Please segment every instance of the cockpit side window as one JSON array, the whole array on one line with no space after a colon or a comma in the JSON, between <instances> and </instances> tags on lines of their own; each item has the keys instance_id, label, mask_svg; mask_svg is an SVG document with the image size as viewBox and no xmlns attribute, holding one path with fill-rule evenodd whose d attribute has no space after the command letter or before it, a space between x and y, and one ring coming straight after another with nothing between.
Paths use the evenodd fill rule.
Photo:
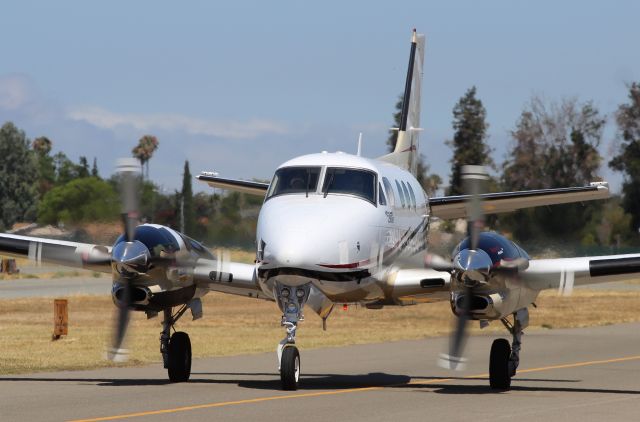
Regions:
<instances>
[{"instance_id":1,"label":"cockpit side window","mask_svg":"<svg viewBox=\"0 0 640 422\"><path fill-rule=\"evenodd\" d=\"M404 209L406 205L404 193L403 192L400 184L396 179L395 183L399 194L401 204Z\"/></svg>"},{"instance_id":2,"label":"cockpit side window","mask_svg":"<svg viewBox=\"0 0 640 422\"><path fill-rule=\"evenodd\" d=\"M391 184L387 178L383 177L382 179L388 201L390 206L393 207L395 206L395 195Z\"/></svg>"},{"instance_id":3,"label":"cockpit side window","mask_svg":"<svg viewBox=\"0 0 640 422\"><path fill-rule=\"evenodd\" d=\"M326 171L322 192L326 195L329 194L340 194L353 195L369 201L375 205L376 203L375 193L377 182L375 173L371 171L362 169L355 169L335 167L329 167Z\"/></svg>"},{"instance_id":4,"label":"cockpit side window","mask_svg":"<svg viewBox=\"0 0 640 422\"><path fill-rule=\"evenodd\" d=\"M387 203L384 192L382 188L382 186L379 182L378 192L379 202L380 205L385 206L387 205Z\"/></svg>"},{"instance_id":5,"label":"cockpit side window","mask_svg":"<svg viewBox=\"0 0 640 422\"><path fill-rule=\"evenodd\" d=\"M321 167L285 167L277 170L271 183L267 195L267 199L275 196L289 194L304 194L315 193L318 183Z\"/></svg>"}]
</instances>

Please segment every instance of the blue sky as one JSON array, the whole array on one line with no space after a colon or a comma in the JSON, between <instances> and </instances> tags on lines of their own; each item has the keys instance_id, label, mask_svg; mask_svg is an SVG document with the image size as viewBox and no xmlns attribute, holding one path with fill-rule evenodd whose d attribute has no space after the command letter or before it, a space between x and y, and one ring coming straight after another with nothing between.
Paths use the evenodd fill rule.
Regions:
<instances>
[{"instance_id":1,"label":"blue sky","mask_svg":"<svg viewBox=\"0 0 640 422\"><path fill-rule=\"evenodd\" d=\"M32 138L44 134L72 158L96 156L103 176L112 173L117 157L128 155L140 136L149 133L157 135L161 145L151 164L151 176L169 191L179 187L184 159L189 159L193 173L213 169L228 177L269 179L276 165L299 154L327 150L355 151L358 132L364 132L364 155L382 155L395 100L403 89L411 28L427 35L423 89L422 148L432 169L447 178L452 151L443 143L452 136L451 111L458 98L473 84L486 107L495 161L504 161L511 129L532 94L554 102L567 95L594 102L601 112L610 116L626 97L625 82L640 81L640 57L638 51L640 3L631 1L464 1L428 2L424 0L402 2L334 1L227 2L123 1L96 2L78 1L23 1L2 5L0 80L0 121L12 120ZM600 149L606 161L613 155L614 126L610 120ZM602 174L617 187L622 178L603 167Z\"/></svg>"}]
</instances>

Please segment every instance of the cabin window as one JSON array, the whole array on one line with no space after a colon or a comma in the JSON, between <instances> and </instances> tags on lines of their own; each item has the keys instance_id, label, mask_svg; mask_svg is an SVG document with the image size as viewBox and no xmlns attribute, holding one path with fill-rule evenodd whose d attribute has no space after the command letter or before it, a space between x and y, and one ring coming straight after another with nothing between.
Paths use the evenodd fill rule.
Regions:
<instances>
[{"instance_id":1,"label":"cabin window","mask_svg":"<svg viewBox=\"0 0 640 422\"><path fill-rule=\"evenodd\" d=\"M362 169L354 169L333 167L329 167L326 171L322 191L325 196L329 194L340 194L351 195L359 197L369 201L375 205L376 204L375 193L377 183L375 173L371 171Z\"/></svg>"},{"instance_id":2,"label":"cabin window","mask_svg":"<svg viewBox=\"0 0 640 422\"><path fill-rule=\"evenodd\" d=\"M392 186L388 179L384 176L382 179L386 193L389 203L390 206L393 207L395 206L395 194L393 190Z\"/></svg>"},{"instance_id":3,"label":"cabin window","mask_svg":"<svg viewBox=\"0 0 640 422\"><path fill-rule=\"evenodd\" d=\"M400 184L396 179L395 183L399 194L401 204L403 208L406 206L405 197L402 189Z\"/></svg>"},{"instance_id":4,"label":"cabin window","mask_svg":"<svg viewBox=\"0 0 640 422\"><path fill-rule=\"evenodd\" d=\"M385 206L387 205L387 203L384 192L382 188L382 186L379 182L378 192L379 202L380 205Z\"/></svg>"},{"instance_id":5,"label":"cabin window","mask_svg":"<svg viewBox=\"0 0 640 422\"><path fill-rule=\"evenodd\" d=\"M412 208L413 205L408 191L406 185L404 181L401 182L401 183L404 195L406 200L407 208Z\"/></svg>"},{"instance_id":6,"label":"cabin window","mask_svg":"<svg viewBox=\"0 0 640 422\"><path fill-rule=\"evenodd\" d=\"M409 192L414 209L417 209L417 204L415 195L413 190L410 184L408 183L407 182L407 187Z\"/></svg>"},{"instance_id":7,"label":"cabin window","mask_svg":"<svg viewBox=\"0 0 640 422\"><path fill-rule=\"evenodd\" d=\"M307 194L316 192L321 167L285 167L277 170L275 174L267 195L267 199L274 196L289 194Z\"/></svg>"}]
</instances>

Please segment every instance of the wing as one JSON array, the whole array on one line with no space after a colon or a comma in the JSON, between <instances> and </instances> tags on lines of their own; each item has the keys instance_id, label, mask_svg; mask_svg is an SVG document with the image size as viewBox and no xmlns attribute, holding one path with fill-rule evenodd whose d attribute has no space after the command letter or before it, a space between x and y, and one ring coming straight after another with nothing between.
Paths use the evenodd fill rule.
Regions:
<instances>
[{"instance_id":1,"label":"wing","mask_svg":"<svg viewBox=\"0 0 640 422\"><path fill-rule=\"evenodd\" d=\"M29 259L36 262L43 262L107 273L111 273L110 247L98 245L63 241L59 240L4 234L0 234L0 255Z\"/></svg>"},{"instance_id":2,"label":"wing","mask_svg":"<svg viewBox=\"0 0 640 422\"><path fill-rule=\"evenodd\" d=\"M629 254L627 255L617 255L589 257L530 260L528 269L520 273L520 278L529 287L535 290L555 289L564 294L570 294L574 286L640 279L640 254Z\"/></svg>"},{"instance_id":3,"label":"wing","mask_svg":"<svg viewBox=\"0 0 640 422\"><path fill-rule=\"evenodd\" d=\"M607 182L593 182L589 186L553 189L546 189L525 191L490 193L480 195L483 202L484 214L494 214L513 211L526 208L548 205L562 204L579 202L609 198L609 188ZM429 202L433 216L445 219L466 218L466 202L470 199L468 195L429 198Z\"/></svg>"},{"instance_id":4,"label":"wing","mask_svg":"<svg viewBox=\"0 0 640 422\"><path fill-rule=\"evenodd\" d=\"M269 185L268 183L238 180L222 178L206 174L202 174L195 177L199 180L208 183L210 187L232 190L240 192L264 197L268 189Z\"/></svg>"},{"instance_id":5,"label":"wing","mask_svg":"<svg viewBox=\"0 0 640 422\"><path fill-rule=\"evenodd\" d=\"M222 260L210 260L200 259L194 271L194 279L198 288L214 291L269 300L273 300L273 298L266 295L259 286L256 275L255 265L241 263L229 262Z\"/></svg>"}]
</instances>

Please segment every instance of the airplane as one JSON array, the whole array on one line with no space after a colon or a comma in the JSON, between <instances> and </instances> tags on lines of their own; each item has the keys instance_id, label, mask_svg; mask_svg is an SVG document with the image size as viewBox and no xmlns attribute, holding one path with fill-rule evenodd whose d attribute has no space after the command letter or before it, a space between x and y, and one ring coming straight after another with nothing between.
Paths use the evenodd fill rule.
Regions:
<instances>
[{"instance_id":1,"label":"airplane","mask_svg":"<svg viewBox=\"0 0 640 422\"><path fill-rule=\"evenodd\" d=\"M425 37L413 30L397 143L393 152L373 160L357 154L321 152L293 158L278 167L270 183L229 179L212 172L203 172L196 179L215 187L264 197L257 224L255 265L232 262L221 254L213 255L204 245L171 228L154 224L138 224L136 187L138 163L123 160L118 167L121 176L124 232L112 246L106 246L0 233L0 254L113 274L112 297L118 311L109 357L116 361L127 358L123 343L131 310L145 313L149 318L163 314L160 350L170 382L185 382L190 378L192 352L188 333L171 331L188 309L194 319L202 318L202 296L214 291L276 302L282 314L281 323L286 335L277 345L278 367L283 390L297 390L301 375L301 356L296 344L296 334L306 308L320 315L324 326L336 304L358 304L370 309L448 301L457 320L449 351L440 357L441 364L454 370L464 366L463 350L468 320L503 322L513 339L495 339L490 351L490 387L500 390L508 389L518 366L523 332L529 321L528 310L543 289L556 289L569 294L574 286L630 279L640 274L640 254L554 259L531 259L522 248L498 233L483 231L484 215L508 212L524 208L605 199L610 193L606 182L595 182L587 186L512 192L483 193L486 174L479 166L464 167L466 195L428 197L416 179L420 126L420 99ZM452 261L426 253L429 230L433 218L446 219L468 218L469 234L454 250Z\"/></svg>"}]
</instances>

